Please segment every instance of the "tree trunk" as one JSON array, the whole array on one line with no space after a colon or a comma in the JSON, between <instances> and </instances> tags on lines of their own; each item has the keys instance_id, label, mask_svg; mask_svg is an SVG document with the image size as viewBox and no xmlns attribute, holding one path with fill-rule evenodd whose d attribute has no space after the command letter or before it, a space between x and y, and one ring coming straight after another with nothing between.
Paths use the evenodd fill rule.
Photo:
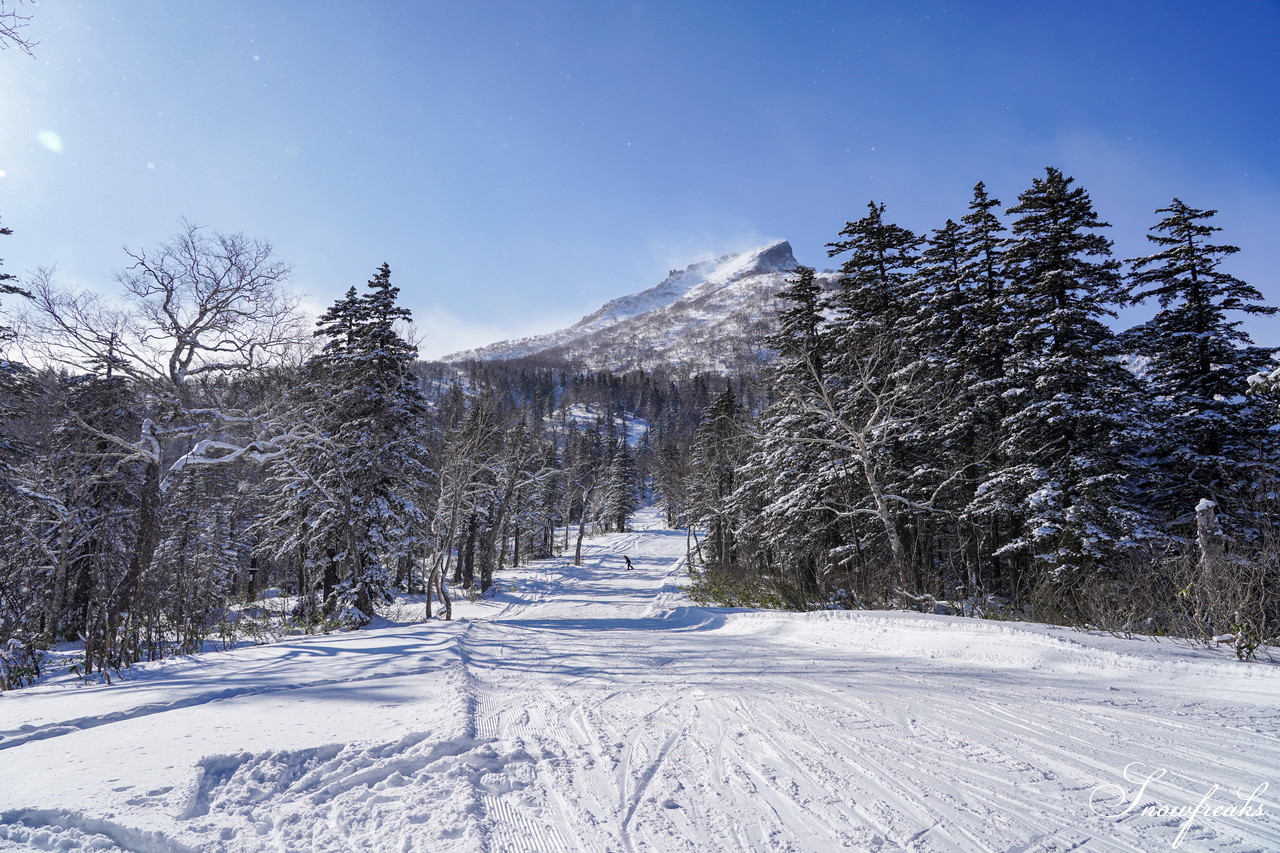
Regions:
<instances>
[{"instance_id":1,"label":"tree trunk","mask_svg":"<svg viewBox=\"0 0 1280 853\"><path fill-rule=\"evenodd\" d=\"M336 604L335 590L338 582L338 574L336 553L330 548L326 553L326 560L322 577L322 592L321 611L327 616L332 614Z\"/></svg>"},{"instance_id":2,"label":"tree trunk","mask_svg":"<svg viewBox=\"0 0 1280 853\"><path fill-rule=\"evenodd\" d=\"M1219 591L1217 580L1221 577L1225 557L1222 531L1216 516L1216 504L1208 499L1202 499L1195 509L1197 525L1197 538L1200 554L1199 567L1200 571L1199 592L1195 597L1196 604L1195 621L1202 624L1205 618L1205 603L1211 601L1216 602Z\"/></svg>"},{"instance_id":3,"label":"tree trunk","mask_svg":"<svg viewBox=\"0 0 1280 853\"><path fill-rule=\"evenodd\" d=\"M856 441L856 448L868 487L875 505L875 513L881 524L888 539L899 587L905 592L913 595L916 591L916 583L911 570L907 554L896 524L896 520L893 511L884 495L876 473L870 451L861 441Z\"/></svg>"},{"instance_id":4,"label":"tree trunk","mask_svg":"<svg viewBox=\"0 0 1280 853\"><path fill-rule=\"evenodd\" d=\"M582 546L584 537L588 511L589 500L592 489L587 487L582 494L582 506L579 521L574 561L574 566L581 566Z\"/></svg>"},{"instance_id":5,"label":"tree trunk","mask_svg":"<svg viewBox=\"0 0 1280 853\"><path fill-rule=\"evenodd\" d=\"M434 575L436 592L442 607L442 618L447 621L451 620L452 609L451 608L451 600L449 596L447 588L443 581L443 572L436 572Z\"/></svg>"},{"instance_id":6,"label":"tree trunk","mask_svg":"<svg viewBox=\"0 0 1280 853\"><path fill-rule=\"evenodd\" d=\"M472 511L468 516L466 530L466 537L462 553L459 558L460 583L463 589L470 590L474 583L475 552L478 529L478 519L476 511Z\"/></svg>"},{"instance_id":7,"label":"tree trunk","mask_svg":"<svg viewBox=\"0 0 1280 853\"><path fill-rule=\"evenodd\" d=\"M440 572L438 564L438 560L433 560L425 581L424 610L423 622L430 621L432 617L432 597L435 591Z\"/></svg>"},{"instance_id":8,"label":"tree trunk","mask_svg":"<svg viewBox=\"0 0 1280 853\"><path fill-rule=\"evenodd\" d=\"M398 557L396 568L396 585L398 589L412 593L412 570L413 560L409 555L405 554Z\"/></svg>"},{"instance_id":9,"label":"tree trunk","mask_svg":"<svg viewBox=\"0 0 1280 853\"><path fill-rule=\"evenodd\" d=\"M585 511L580 517L579 522L575 550L573 566L581 566L582 548L583 541L585 534L586 516Z\"/></svg>"},{"instance_id":10,"label":"tree trunk","mask_svg":"<svg viewBox=\"0 0 1280 853\"><path fill-rule=\"evenodd\" d=\"M1202 578L1206 584L1212 584L1216 576L1220 573L1224 558L1223 539L1221 528L1216 517L1216 503L1207 499L1202 499L1196 507L1197 537L1200 553L1200 568Z\"/></svg>"},{"instance_id":11,"label":"tree trunk","mask_svg":"<svg viewBox=\"0 0 1280 853\"><path fill-rule=\"evenodd\" d=\"M147 464L143 485L138 520L138 530L128 569L113 603L120 609L128 609L136 596L141 579L150 567L160 536L160 463L158 459Z\"/></svg>"}]
</instances>

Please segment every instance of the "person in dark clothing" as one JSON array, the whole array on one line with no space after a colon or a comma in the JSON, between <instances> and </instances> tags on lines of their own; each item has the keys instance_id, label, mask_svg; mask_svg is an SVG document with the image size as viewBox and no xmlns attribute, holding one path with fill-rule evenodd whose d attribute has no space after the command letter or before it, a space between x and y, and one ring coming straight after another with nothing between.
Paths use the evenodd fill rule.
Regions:
<instances>
[{"instance_id":1,"label":"person in dark clothing","mask_svg":"<svg viewBox=\"0 0 1280 853\"><path fill-rule=\"evenodd\" d=\"M626 570L631 570L634 568L630 559L629 556L624 555L624 559L626 566Z\"/></svg>"}]
</instances>

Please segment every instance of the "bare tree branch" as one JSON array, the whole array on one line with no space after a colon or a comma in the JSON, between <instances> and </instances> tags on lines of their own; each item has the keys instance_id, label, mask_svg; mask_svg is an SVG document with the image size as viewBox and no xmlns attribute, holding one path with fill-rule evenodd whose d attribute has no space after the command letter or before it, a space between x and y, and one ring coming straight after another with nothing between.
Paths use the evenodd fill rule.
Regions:
<instances>
[{"instance_id":1,"label":"bare tree branch","mask_svg":"<svg viewBox=\"0 0 1280 853\"><path fill-rule=\"evenodd\" d=\"M292 270L274 258L270 244L236 234L206 233L186 221L176 238L153 252L125 250L134 263L116 276L124 291L124 304L116 304L97 293L70 290L53 284L54 269L38 269L28 282L33 302L25 317L30 328L28 343L44 361L81 369L94 366L126 375L164 396L181 396L190 379L217 373L243 372L283 363L309 339L297 307L298 299L284 291Z\"/></svg>"},{"instance_id":2,"label":"bare tree branch","mask_svg":"<svg viewBox=\"0 0 1280 853\"><path fill-rule=\"evenodd\" d=\"M0 48L16 47L29 56L35 56L32 49L39 44L20 32L29 25L32 16L21 14L17 9L25 0L12 0L12 6L8 0L0 0Z\"/></svg>"}]
</instances>

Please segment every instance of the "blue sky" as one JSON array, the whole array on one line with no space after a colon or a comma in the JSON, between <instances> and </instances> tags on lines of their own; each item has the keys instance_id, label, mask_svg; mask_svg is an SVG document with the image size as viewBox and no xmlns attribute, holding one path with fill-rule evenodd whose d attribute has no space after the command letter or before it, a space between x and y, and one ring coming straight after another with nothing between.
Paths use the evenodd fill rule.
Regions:
<instances>
[{"instance_id":1,"label":"blue sky","mask_svg":"<svg viewBox=\"0 0 1280 853\"><path fill-rule=\"evenodd\" d=\"M1242 247L1230 268L1280 304L1280 2L964 3L484 2L60 2L29 6L37 58L0 51L0 219L16 233L0 242L7 272L57 263L64 283L109 289L128 248L151 247L176 233L179 219L268 239L295 268L295 287L320 309L387 260L423 335L424 356L566 325L610 298L654 285L673 267L786 238L801 262L826 267L825 245L874 198L901 224L922 232L962 213L979 179L1007 205L1051 164L1088 188L1123 257L1146 252L1145 232L1172 197L1219 211L1224 240ZM1258 342L1280 346L1280 320L1251 323Z\"/></svg>"}]
</instances>

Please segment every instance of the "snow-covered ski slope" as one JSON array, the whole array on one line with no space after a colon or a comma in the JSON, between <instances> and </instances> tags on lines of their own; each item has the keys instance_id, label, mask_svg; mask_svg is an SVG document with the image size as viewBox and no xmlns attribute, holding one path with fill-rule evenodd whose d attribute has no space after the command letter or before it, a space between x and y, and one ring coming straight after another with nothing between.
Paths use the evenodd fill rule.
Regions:
<instances>
[{"instance_id":1,"label":"snow-covered ski slope","mask_svg":"<svg viewBox=\"0 0 1280 853\"><path fill-rule=\"evenodd\" d=\"M695 608L678 591L686 539L643 516L636 532L595 538L582 569L554 561L499 576L502 590L493 600L461 604L459 620L310 638L140 667L114 687L53 685L0 696L0 850L258 851L825 851L1280 851L1280 667L1236 662L1225 653L1025 625L895 613L784 614Z\"/></svg>"}]
</instances>

